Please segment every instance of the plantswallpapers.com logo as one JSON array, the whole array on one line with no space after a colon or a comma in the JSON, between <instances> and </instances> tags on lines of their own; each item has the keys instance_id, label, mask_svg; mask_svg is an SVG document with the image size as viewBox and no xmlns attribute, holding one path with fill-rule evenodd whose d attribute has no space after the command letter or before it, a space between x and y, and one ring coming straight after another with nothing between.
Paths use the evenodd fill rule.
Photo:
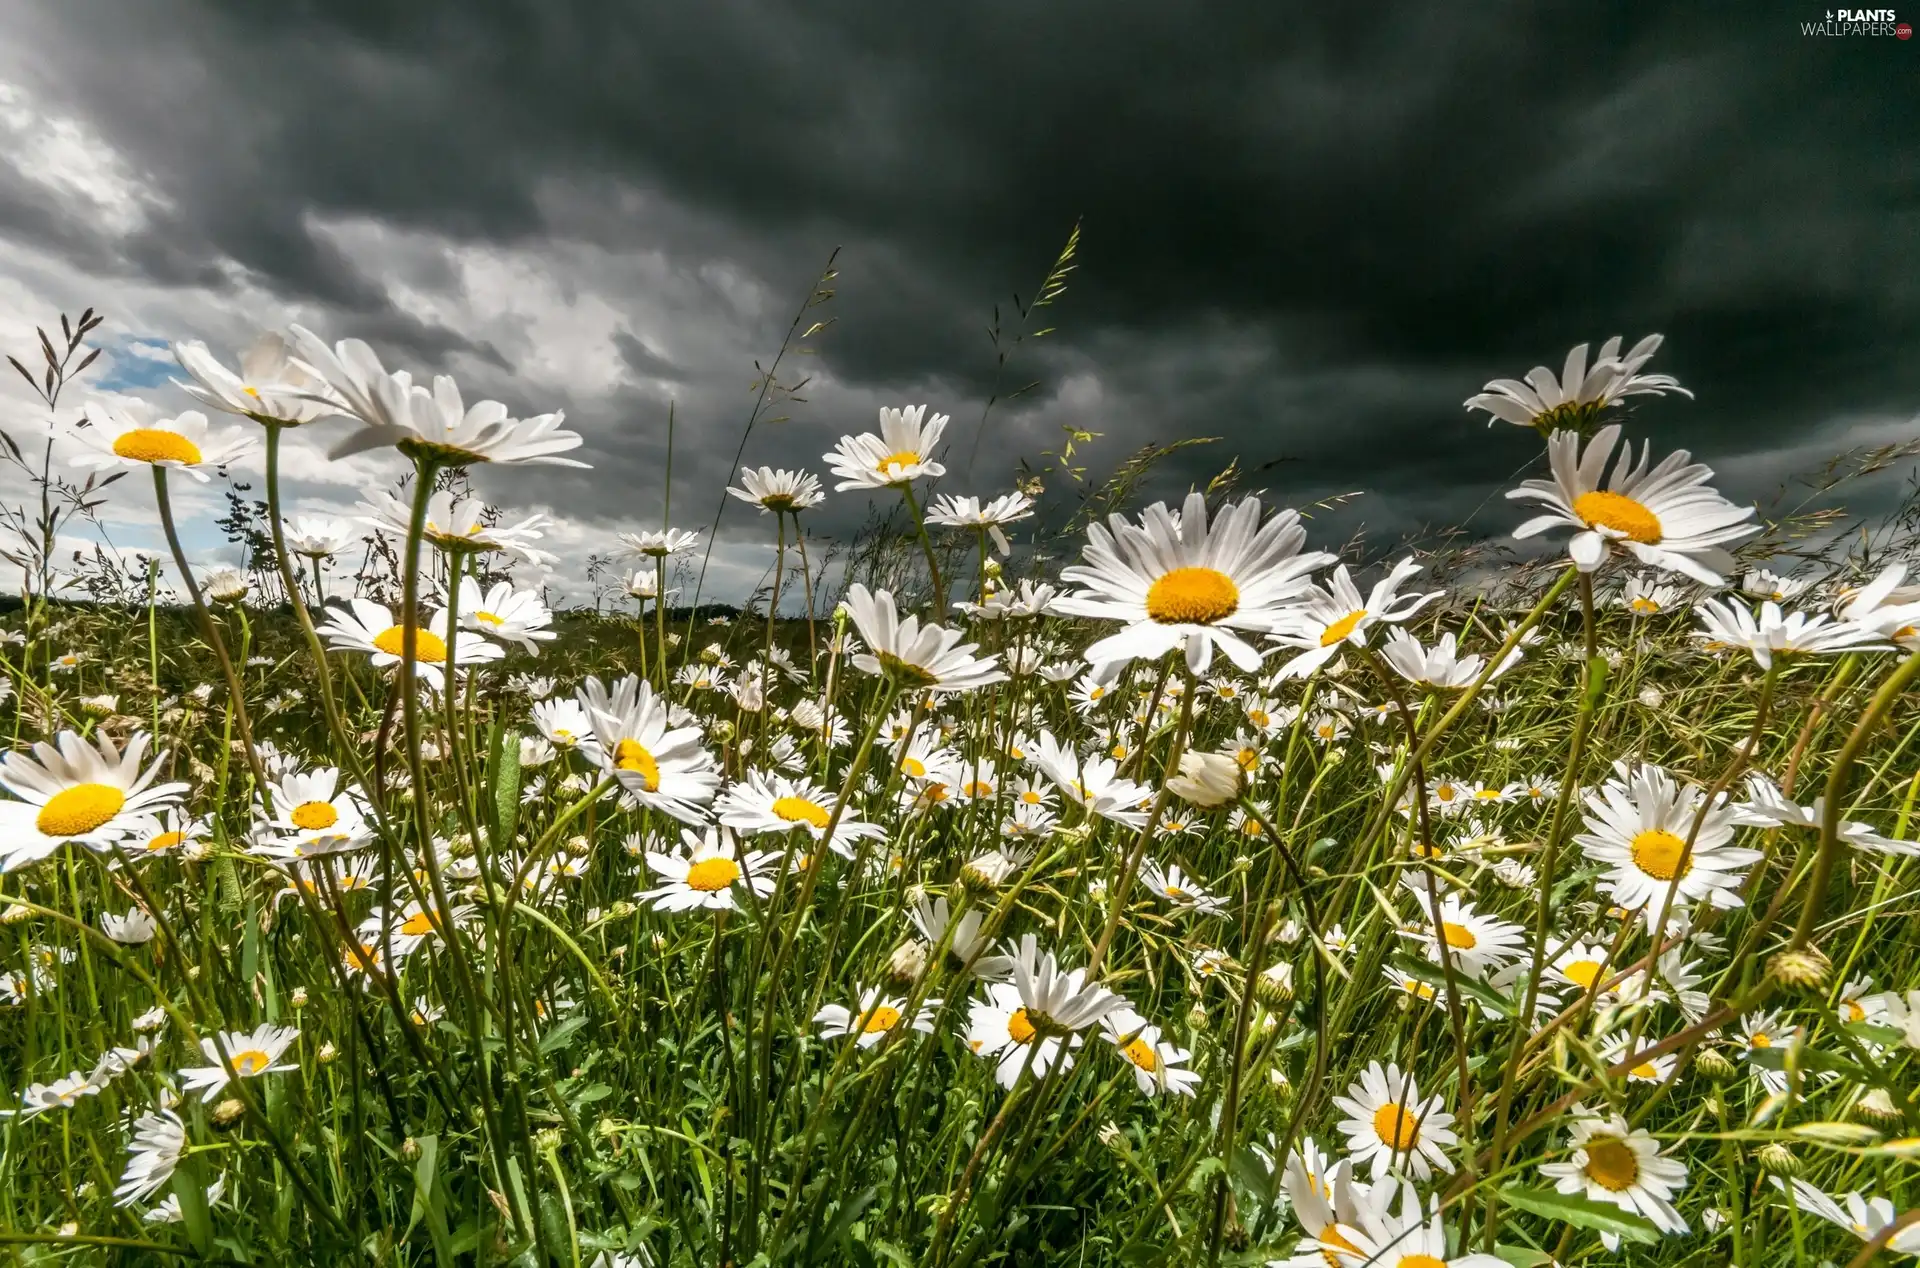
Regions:
<instances>
[{"instance_id":1,"label":"plantswallpapers.com logo","mask_svg":"<svg viewBox=\"0 0 1920 1268\"><path fill-rule=\"evenodd\" d=\"M1905 41L1912 37L1912 26L1898 19L1894 9L1834 9L1825 11L1823 20L1800 22L1801 31L1804 36L1821 37L1891 37Z\"/></svg>"}]
</instances>

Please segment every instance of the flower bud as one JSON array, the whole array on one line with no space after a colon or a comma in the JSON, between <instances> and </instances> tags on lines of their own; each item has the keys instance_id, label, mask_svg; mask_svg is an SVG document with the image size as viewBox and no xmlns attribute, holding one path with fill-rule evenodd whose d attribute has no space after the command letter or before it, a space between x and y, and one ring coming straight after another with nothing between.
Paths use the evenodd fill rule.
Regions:
<instances>
[{"instance_id":1,"label":"flower bud","mask_svg":"<svg viewBox=\"0 0 1920 1268\"><path fill-rule=\"evenodd\" d=\"M1238 797L1244 785L1244 771L1234 756L1222 753L1188 751L1181 755L1178 773L1167 780L1166 787L1169 792L1196 806L1203 808L1218 807Z\"/></svg>"},{"instance_id":2,"label":"flower bud","mask_svg":"<svg viewBox=\"0 0 1920 1268\"><path fill-rule=\"evenodd\" d=\"M1293 980L1293 964L1282 961L1272 965L1262 972L1254 984L1256 998L1262 1003L1273 1009L1283 1008L1290 1003L1294 995Z\"/></svg>"},{"instance_id":3,"label":"flower bud","mask_svg":"<svg viewBox=\"0 0 1920 1268\"><path fill-rule=\"evenodd\" d=\"M1756 1153L1756 1160L1761 1168L1768 1173L1785 1178L1791 1178L1799 1175L1802 1169L1801 1161L1788 1146L1781 1142L1775 1141L1762 1146Z\"/></svg>"},{"instance_id":4,"label":"flower bud","mask_svg":"<svg viewBox=\"0 0 1920 1268\"><path fill-rule=\"evenodd\" d=\"M908 939L897 946L890 955L887 965L887 975L896 982L905 985L918 980L925 970L928 956L928 946L920 939Z\"/></svg>"},{"instance_id":5,"label":"flower bud","mask_svg":"<svg viewBox=\"0 0 1920 1268\"><path fill-rule=\"evenodd\" d=\"M1733 1062L1718 1048L1705 1046L1697 1050L1693 1059L1693 1068L1703 1077L1714 1083L1726 1083L1738 1077L1739 1071Z\"/></svg>"},{"instance_id":6,"label":"flower bud","mask_svg":"<svg viewBox=\"0 0 1920 1268\"><path fill-rule=\"evenodd\" d=\"M210 1121L213 1128L218 1131L231 1130L244 1117L245 1109L243 1102L236 1098L227 1098L216 1104L210 1114Z\"/></svg>"},{"instance_id":7,"label":"flower bud","mask_svg":"<svg viewBox=\"0 0 1920 1268\"><path fill-rule=\"evenodd\" d=\"M1800 949L1789 948L1776 953L1768 963L1768 973L1777 981L1790 988L1810 992L1817 992L1823 989L1831 972L1831 964L1827 957L1815 947L1810 945Z\"/></svg>"},{"instance_id":8,"label":"flower bud","mask_svg":"<svg viewBox=\"0 0 1920 1268\"><path fill-rule=\"evenodd\" d=\"M409 1136L404 1140L399 1152L402 1160L409 1163L416 1162L420 1158L422 1151L420 1144L415 1138Z\"/></svg>"},{"instance_id":9,"label":"flower bud","mask_svg":"<svg viewBox=\"0 0 1920 1268\"><path fill-rule=\"evenodd\" d=\"M303 985L292 990L289 1001L292 1008L299 1009L305 1007L309 1000L308 991Z\"/></svg>"},{"instance_id":10,"label":"flower bud","mask_svg":"<svg viewBox=\"0 0 1920 1268\"><path fill-rule=\"evenodd\" d=\"M1885 1088L1873 1088L1868 1091L1851 1107L1850 1114L1856 1119L1875 1125L1886 1125L1901 1122L1903 1117L1901 1110L1894 1104L1890 1095Z\"/></svg>"}]
</instances>

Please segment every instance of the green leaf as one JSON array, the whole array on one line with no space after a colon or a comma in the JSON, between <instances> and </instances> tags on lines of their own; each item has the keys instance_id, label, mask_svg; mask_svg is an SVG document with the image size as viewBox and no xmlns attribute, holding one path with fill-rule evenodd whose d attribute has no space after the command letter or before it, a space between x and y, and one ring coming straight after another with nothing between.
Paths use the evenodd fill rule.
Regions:
<instances>
[{"instance_id":1,"label":"green leaf","mask_svg":"<svg viewBox=\"0 0 1920 1268\"><path fill-rule=\"evenodd\" d=\"M489 823L492 829L492 845L496 853L510 849L516 833L522 787L523 770L520 764L519 738L516 731L496 724L491 730L488 759L488 786L493 790L493 804L490 808Z\"/></svg>"},{"instance_id":2,"label":"green leaf","mask_svg":"<svg viewBox=\"0 0 1920 1268\"><path fill-rule=\"evenodd\" d=\"M202 1257L210 1257L213 1249L213 1229L200 1168L196 1159L187 1156L178 1163L172 1177L171 1186L177 1199L189 1240Z\"/></svg>"},{"instance_id":3,"label":"green leaf","mask_svg":"<svg viewBox=\"0 0 1920 1268\"><path fill-rule=\"evenodd\" d=\"M1820 1143L1844 1147L1879 1144L1882 1134L1862 1124L1831 1121L1822 1121L1794 1125L1788 1129L1791 1135Z\"/></svg>"},{"instance_id":4,"label":"green leaf","mask_svg":"<svg viewBox=\"0 0 1920 1268\"><path fill-rule=\"evenodd\" d=\"M548 1030L538 1042L538 1051L543 1055L549 1055L567 1046L583 1027L587 1025L589 1018L583 1014L575 1014L564 1019Z\"/></svg>"},{"instance_id":5,"label":"green leaf","mask_svg":"<svg viewBox=\"0 0 1920 1268\"><path fill-rule=\"evenodd\" d=\"M1500 1189L1500 1201L1520 1211L1603 1233L1612 1233L1625 1239L1646 1244L1658 1243L1659 1230L1645 1218L1610 1204L1556 1191L1506 1185Z\"/></svg>"},{"instance_id":6,"label":"green leaf","mask_svg":"<svg viewBox=\"0 0 1920 1268\"><path fill-rule=\"evenodd\" d=\"M1862 1067L1839 1056L1818 1049L1802 1046L1795 1056L1795 1065L1802 1072L1827 1072L1837 1074L1853 1082L1874 1085L1880 1082ZM1747 1056L1756 1065L1769 1070L1782 1071L1786 1069L1788 1055L1791 1049L1785 1047L1753 1048Z\"/></svg>"}]
</instances>

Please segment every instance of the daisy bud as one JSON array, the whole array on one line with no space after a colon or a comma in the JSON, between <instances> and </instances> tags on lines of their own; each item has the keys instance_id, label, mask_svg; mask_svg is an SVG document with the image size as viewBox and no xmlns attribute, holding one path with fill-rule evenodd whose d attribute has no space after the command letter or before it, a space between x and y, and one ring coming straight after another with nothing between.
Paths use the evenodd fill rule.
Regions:
<instances>
[{"instance_id":1,"label":"daisy bud","mask_svg":"<svg viewBox=\"0 0 1920 1268\"><path fill-rule=\"evenodd\" d=\"M1238 1218L1230 1215L1227 1219L1223 1235L1224 1244L1228 1250L1237 1253L1245 1252L1251 1245L1251 1238L1247 1229Z\"/></svg>"},{"instance_id":2,"label":"daisy bud","mask_svg":"<svg viewBox=\"0 0 1920 1268\"><path fill-rule=\"evenodd\" d=\"M32 914L28 908L20 904L16 903L8 906L0 915L0 923L11 924L16 924L27 920Z\"/></svg>"},{"instance_id":3,"label":"daisy bud","mask_svg":"<svg viewBox=\"0 0 1920 1268\"><path fill-rule=\"evenodd\" d=\"M563 1139L560 1131L555 1128L546 1128L535 1133L532 1142L536 1151L543 1155L555 1153L560 1148Z\"/></svg>"},{"instance_id":4,"label":"daisy bud","mask_svg":"<svg viewBox=\"0 0 1920 1268\"><path fill-rule=\"evenodd\" d=\"M1791 988L1812 992L1823 990L1831 971L1831 964L1827 957L1815 947L1808 946L1797 950L1790 948L1775 954L1768 963L1768 974L1777 981Z\"/></svg>"},{"instance_id":5,"label":"daisy bud","mask_svg":"<svg viewBox=\"0 0 1920 1268\"><path fill-rule=\"evenodd\" d=\"M1115 1122L1108 1120L1101 1125L1097 1133L1098 1139L1102 1145L1117 1152L1125 1152L1128 1147L1127 1138Z\"/></svg>"},{"instance_id":6,"label":"daisy bud","mask_svg":"<svg viewBox=\"0 0 1920 1268\"><path fill-rule=\"evenodd\" d=\"M624 919L633 915L636 909L633 904L625 900L616 900L608 910L608 914L611 919Z\"/></svg>"},{"instance_id":7,"label":"daisy bud","mask_svg":"<svg viewBox=\"0 0 1920 1268\"><path fill-rule=\"evenodd\" d=\"M917 939L909 939L895 948L889 958L886 970L890 978L901 984L910 984L919 979L927 965L928 949L925 943Z\"/></svg>"},{"instance_id":8,"label":"daisy bud","mask_svg":"<svg viewBox=\"0 0 1920 1268\"><path fill-rule=\"evenodd\" d=\"M1718 1048L1702 1047L1696 1053L1693 1060L1693 1068L1703 1077L1714 1083L1725 1083L1738 1077L1739 1071L1733 1062Z\"/></svg>"},{"instance_id":9,"label":"daisy bud","mask_svg":"<svg viewBox=\"0 0 1920 1268\"><path fill-rule=\"evenodd\" d=\"M61 1237L72 1237L78 1234L80 1226L77 1221L70 1221L61 1225L57 1231L57 1235Z\"/></svg>"},{"instance_id":10,"label":"daisy bud","mask_svg":"<svg viewBox=\"0 0 1920 1268\"><path fill-rule=\"evenodd\" d=\"M1872 1088L1851 1107L1850 1113L1853 1117L1878 1126L1902 1121L1902 1111L1894 1104L1888 1091L1883 1088Z\"/></svg>"},{"instance_id":11,"label":"daisy bud","mask_svg":"<svg viewBox=\"0 0 1920 1268\"><path fill-rule=\"evenodd\" d=\"M238 1124L245 1114L245 1106L238 1098L227 1098L216 1104L210 1115L211 1126L217 1131L229 1130Z\"/></svg>"},{"instance_id":12,"label":"daisy bud","mask_svg":"<svg viewBox=\"0 0 1920 1268\"><path fill-rule=\"evenodd\" d=\"M726 719L721 719L712 724L708 731L712 738L723 744L730 742L734 738L735 729L731 721Z\"/></svg>"},{"instance_id":13,"label":"daisy bud","mask_svg":"<svg viewBox=\"0 0 1920 1268\"><path fill-rule=\"evenodd\" d=\"M1650 709L1658 709L1664 704L1664 694L1655 686L1650 684L1643 687L1638 694L1638 700L1644 706Z\"/></svg>"},{"instance_id":14,"label":"daisy bud","mask_svg":"<svg viewBox=\"0 0 1920 1268\"><path fill-rule=\"evenodd\" d=\"M1189 1025L1196 1030L1202 1029L1206 1026L1208 1018L1206 1010L1202 1004L1196 1003L1190 1008L1187 1018Z\"/></svg>"},{"instance_id":15,"label":"daisy bud","mask_svg":"<svg viewBox=\"0 0 1920 1268\"><path fill-rule=\"evenodd\" d=\"M293 988L290 997L290 1006L296 1009L306 1007L309 998L307 990L304 986Z\"/></svg>"},{"instance_id":16,"label":"daisy bud","mask_svg":"<svg viewBox=\"0 0 1920 1268\"><path fill-rule=\"evenodd\" d=\"M324 1065L331 1064L338 1056L338 1049L333 1043L324 1041L316 1053L316 1059L319 1064Z\"/></svg>"},{"instance_id":17,"label":"daisy bud","mask_svg":"<svg viewBox=\"0 0 1920 1268\"><path fill-rule=\"evenodd\" d=\"M409 1136L404 1140L399 1152L402 1160L409 1163L416 1162L422 1154L421 1146L415 1138Z\"/></svg>"},{"instance_id":18,"label":"daisy bud","mask_svg":"<svg viewBox=\"0 0 1920 1268\"><path fill-rule=\"evenodd\" d=\"M1167 791L1200 808L1218 807L1238 797L1244 785L1244 772L1234 756L1222 753L1188 751L1181 756L1178 773L1166 781Z\"/></svg>"},{"instance_id":19,"label":"daisy bud","mask_svg":"<svg viewBox=\"0 0 1920 1268\"><path fill-rule=\"evenodd\" d=\"M1272 1009L1282 1008L1291 1002L1294 994L1292 964L1282 961L1274 964L1262 972L1254 984L1256 998Z\"/></svg>"},{"instance_id":20,"label":"daisy bud","mask_svg":"<svg viewBox=\"0 0 1920 1268\"><path fill-rule=\"evenodd\" d=\"M238 569L222 567L210 570L202 579L202 589L207 598L216 603L237 603L245 599L248 591L247 577Z\"/></svg>"},{"instance_id":21,"label":"daisy bud","mask_svg":"<svg viewBox=\"0 0 1920 1268\"><path fill-rule=\"evenodd\" d=\"M1794 1177L1800 1174L1802 1165L1799 1159L1788 1146L1776 1140L1761 1147L1756 1154L1756 1160L1761 1168L1768 1173L1786 1178Z\"/></svg>"},{"instance_id":22,"label":"daisy bud","mask_svg":"<svg viewBox=\"0 0 1920 1268\"><path fill-rule=\"evenodd\" d=\"M98 718L104 718L114 713L117 708L117 697L110 695L96 695L83 698L80 702L83 713Z\"/></svg>"}]
</instances>

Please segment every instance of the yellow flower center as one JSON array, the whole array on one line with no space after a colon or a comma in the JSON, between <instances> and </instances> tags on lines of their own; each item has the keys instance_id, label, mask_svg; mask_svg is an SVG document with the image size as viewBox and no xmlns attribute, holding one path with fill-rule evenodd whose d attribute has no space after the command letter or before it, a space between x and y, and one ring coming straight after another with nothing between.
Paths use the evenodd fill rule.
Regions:
<instances>
[{"instance_id":1,"label":"yellow flower center","mask_svg":"<svg viewBox=\"0 0 1920 1268\"><path fill-rule=\"evenodd\" d=\"M901 1015L898 1009L885 1005L880 1005L871 1012L864 1026L864 1032L869 1034L889 1031L900 1021Z\"/></svg>"},{"instance_id":2,"label":"yellow flower center","mask_svg":"<svg viewBox=\"0 0 1920 1268\"><path fill-rule=\"evenodd\" d=\"M1655 544L1663 539L1663 529L1659 518L1643 504L1628 496L1610 491L1596 490L1581 494L1574 501L1572 508L1576 516L1590 527L1610 529L1633 541L1645 544Z\"/></svg>"},{"instance_id":3,"label":"yellow flower center","mask_svg":"<svg viewBox=\"0 0 1920 1268\"><path fill-rule=\"evenodd\" d=\"M658 792L660 785L660 772L658 763L646 748L632 739L621 739L615 748L615 764L618 770L638 773L647 792Z\"/></svg>"},{"instance_id":4,"label":"yellow flower center","mask_svg":"<svg viewBox=\"0 0 1920 1268\"><path fill-rule=\"evenodd\" d=\"M1682 857L1686 850L1686 843L1683 838L1665 830L1651 829L1639 833L1631 839L1630 852L1634 865L1645 874L1661 881L1670 881L1677 875L1683 876L1691 870L1691 860L1686 860L1684 866Z\"/></svg>"},{"instance_id":5,"label":"yellow flower center","mask_svg":"<svg viewBox=\"0 0 1920 1268\"><path fill-rule=\"evenodd\" d=\"M1445 941L1449 947L1457 949L1472 949L1477 947L1478 940L1475 934L1466 926L1452 922L1442 921L1442 930Z\"/></svg>"},{"instance_id":6,"label":"yellow flower center","mask_svg":"<svg viewBox=\"0 0 1920 1268\"><path fill-rule=\"evenodd\" d=\"M1088 701L1096 701L1104 697L1107 689L1103 686L1095 686L1090 689L1087 694Z\"/></svg>"},{"instance_id":7,"label":"yellow flower center","mask_svg":"<svg viewBox=\"0 0 1920 1268\"><path fill-rule=\"evenodd\" d=\"M1340 618L1326 627L1320 639L1320 646L1330 647L1351 635L1361 620L1369 614L1365 609L1357 609Z\"/></svg>"},{"instance_id":8,"label":"yellow flower center","mask_svg":"<svg viewBox=\"0 0 1920 1268\"><path fill-rule=\"evenodd\" d=\"M446 645L440 637L427 630L415 628L415 657L418 662L436 664L445 663L447 656ZM376 635L371 642L378 651L398 657L404 657L404 627L392 626Z\"/></svg>"},{"instance_id":9,"label":"yellow flower center","mask_svg":"<svg viewBox=\"0 0 1920 1268\"><path fill-rule=\"evenodd\" d=\"M113 452L118 456L136 461L151 463L171 462L196 465L202 461L201 451L191 440L177 432L155 428L135 428L124 433L113 441Z\"/></svg>"},{"instance_id":10,"label":"yellow flower center","mask_svg":"<svg viewBox=\"0 0 1920 1268\"><path fill-rule=\"evenodd\" d=\"M1016 1043L1023 1045L1032 1042L1037 1033L1035 1026L1030 1022L1025 1008L1015 1009L1008 1019L1008 1036Z\"/></svg>"},{"instance_id":11,"label":"yellow flower center","mask_svg":"<svg viewBox=\"0 0 1920 1268\"><path fill-rule=\"evenodd\" d=\"M989 797L993 795L994 789L991 783L980 780L964 783L961 788L962 794L969 797Z\"/></svg>"},{"instance_id":12,"label":"yellow flower center","mask_svg":"<svg viewBox=\"0 0 1920 1268\"><path fill-rule=\"evenodd\" d=\"M1866 1018L1866 1012L1862 1004L1857 1000L1846 1000L1843 1004L1850 1022L1863 1022Z\"/></svg>"},{"instance_id":13,"label":"yellow flower center","mask_svg":"<svg viewBox=\"0 0 1920 1268\"><path fill-rule=\"evenodd\" d=\"M397 929L405 936L424 937L435 931L431 917L424 911L409 916Z\"/></svg>"},{"instance_id":14,"label":"yellow flower center","mask_svg":"<svg viewBox=\"0 0 1920 1268\"><path fill-rule=\"evenodd\" d=\"M1644 597L1637 597L1630 600L1629 606L1633 611L1644 614L1650 614L1657 613L1660 609L1658 602L1650 598Z\"/></svg>"},{"instance_id":15,"label":"yellow flower center","mask_svg":"<svg viewBox=\"0 0 1920 1268\"><path fill-rule=\"evenodd\" d=\"M770 807L774 815L788 823L806 823L814 828L824 830L830 821L832 815L823 807L810 799L794 796L777 798Z\"/></svg>"},{"instance_id":16,"label":"yellow flower center","mask_svg":"<svg viewBox=\"0 0 1920 1268\"><path fill-rule=\"evenodd\" d=\"M1237 764L1245 771L1252 772L1258 764L1258 751L1252 748L1242 748L1236 751L1235 757Z\"/></svg>"},{"instance_id":17,"label":"yellow flower center","mask_svg":"<svg viewBox=\"0 0 1920 1268\"><path fill-rule=\"evenodd\" d=\"M331 828L338 822L339 816L334 806L327 801L309 801L297 805L288 817L297 828L310 831Z\"/></svg>"},{"instance_id":18,"label":"yellow flower center","mask_svg":"<svg viewBox=\"0 0 1920 1268\"><path fill-rule=\"evenodd\" d=\"M1128 754L1127 746L1123 743L1117 743L1110 749L1110 755L1117 760L1124 760Z\"/></svg>"},{"instance_id":19,"label":"yellow flower center","mask_svg":"<svg viewBox=\"0 0 1920 1268\"><path fill-rule=\"evenodd\" d=\"M37 830L47 837L68 837L84 835L111 821L122 809L126 800L124 790L111 785L98 783L83 783L65 789L51 797L40 810L35 821Z\"/></svg>"},{"instance_id":20,"label":"yellow flower center","mask_svg":"<svg viewBox=\"0 0 1920 1268\"><path fill-rule=\"evenodd\" d=\"M1041 804L1044 796L1036 789L1028 789L1021 792L1020 799L1024 804L1033 805Z\"/></svg>"},{"instance_id":21,"label":"yellow flower center","mask_svg":"<svg viewBox=\"0 0 1920 1268\"><path fill-rule=\"evenodd\" d=\"M1473 794L1475 799L1491 802L1501 800L1502 790L1495 788L1484 788L1477 791Z\"/></svg>"},{"instance_id":22,"label":"yellow flower center","mask_svg":"<svg viewBox=\"0 0 1920 1268\"><path fill-rule=\"evenodd\" d=\"M1588 1141L1584 1147L1587 1155L1585 1170L1587 1178L1610 1192L1618 1193L1630 1189L1639 1178L1640 1168L1636 1153L1620 1139L1613 1137L1597 1137Z\"/></svg>"},{"instance_id":23,"label":"yellow flower center","mask_svg":"<svg viewBox=\"0 0 1920 1268\"><path fill-rule=\"evenodd\" d=\"M1590 960L1577 960L1563 967L1561 971L1564 976L1578 985L1584 990L1591 990L1600 975L1601 965L1597 962Z\"/></svg>"},{"instance_id":24,"label":"yellow flower center","mask_svg":"<svg viewBox=\"0 0 1920 1268\"><path fill-rule=\"evenodd\" d=\"M1438 801L1445 802L1450 802L1457 796L1459 791L1457 787L1448 783L1442 783L1435 788L1435 796Z\"/></svg>"},{"instance_id":25,"label":"yellow flower center","mask_svg":"<svg viewBox=\"0 0 1920 1268\"><path fill-rule=\"evenodd\" d=\"M716 856L702 860L691 865L687 873L686 884L692 889L707 893L717 892L730 886L740 877L741 871L737 864L729 858Z\"/></svg>"},{"instance_id":26,"label":"yellow flower center","mask_svg":"<svg viewBox=\"0 0 1920 1268\"><path fill-rule=\"evenodd\" d=\"M893 476L898 474L898 469L914 466L922 461L920 453L912 450L903 450L887 454L877 463L875 469L880 475Z\"/></svg>"},{"instance_id":27,"label":"yellow flower center","mask_svg":"<svg viewBox=\"0 0 1920 1268\"><path fill-rule=\"evenodd\" d=\"M913 756L908 756L902 762L902 770L912 778L922 778L926 776L927 769L923 762Z\"/></svg>"},{"instance_id":28,"label":"yellow flower center","mask_svg":"<svg viewBox=\"0 0 1920 1268\"><path fill-rule=\"evenodd\" d=\"M500 627L506 623L504 618L492 612L484 610L477 610L471 614L474 620L496 627Z\"/></svg>"},{"instance_id":29,"label":"yellow flower center","mask_svg":"<svg viewBox=\"0 0 1920 1268\"><path fill-rule=\"evenodd\" d=\"M875 653L875 658L887 673L907 684L926 686L937 684L940 680L938 675L924 667L907 661L891 653L882 651Z\"/></svg>"},{"instance_id":30,"label":"yellow flower center","mask_svg":"<svg viewBox=\"0 0 1920 1268\"><path fill-rule=\"evenodd\" d=\"M1418 1121L1398 1103L1390 1101L1381 1106L1373 1115L1373 1126L1379 1138L1397 1152L1403 1152L1410 1149L1418 1139Z\"/></svg>"},{"instance_id":31,"label":"yellow flower center","mask_svg":"<svg viewBox=\"0 0 1920 1268\"><path fill-rule=\"evenodd\" d=\"M1227 575L1215 569L1203 567L1185 567L1171 570L1154 581L1148 591L1145 607L1150 618L1161 624L1211 624L1232 616L1239 607L1240 596L1238 587Z\"/></svg>"},{"instance_id":32,"label":"yellow flower center","mask_svg":"<svg viewBox=\"0 0 1920 1268\"><path fill-rule=\"evenodd\" d=\"M1772 1046L1771 1036L1764 1032L1754 1034L1750 1038L1751 1047L1764 1049Z\"/></svg>"},{"instance_id":33,"label":"yellow flower center","mask_svg":"<svg viewBox=\"0 0 1920 1268\"><path fill-rule=\"evenodd\" d=\"M1264 729L1270 725L1271 717L1269 713L1259 708L1250 708L1247 713L1248 720L1255 726Z\"/></svg>"},{"instance_id":34,"label":"yellow flower center","mask_svg":"<svg viewBox=\"0 0 1920 1268\"><path fill-rule=\"evenodd\" d=\"M1360 1255L1365 1255L1359 1248L1334 1225L1327 1225L1318 1236L1318 1240L1328 1246L1335 1247ZM1342 1268L1338 1258L1330 1251L1322 1251L1323 1255L1333 1268Z\"/></svg>"},{"instance_id":35,"label":"yellow flower center","mask_svg":"<svg viewBox=\"0 0 1920 1268\"><path fill-rule=\"evenodd\" d=\"M1148 1044L1142 1038L1135 1038L1122 1048L1122 1052L1130 1062L1140 1069L1149 1073L1156 1073L1160 1064L1158 1055L1153 1046Z\"/></svg>"},{"instance_id":36,"label":"yellow flower center","mask_svg":"<svg viewBox=\"0 0 1920 1268\"><path fill-rule=\"evenodd\" d=\"M151 852L160 852L182 844L185 839L185 834L181 832L165 832L154 837L147 842L145 848Z\"/></svg>"},{"instance_id":37,"label":"yellow flower center","mask_svg":"<svg viewBox=\"0 0 1920 1268\"><path fill-rule=\"evenodd\" d=\"M232 1055L231 1061L236 1073L243 1077L255 1075L273 1063L271 1056L263 1050L251 1049Z\"/></svg>"},{"instance_id":38,"label":"yellow flower center","mask_svg":"<svg viewBox=\"0 0 1920 1268\"><path fill-rule=\"evenodd\" d=\"M1445 1261L1433 1256L1422 1253L1414 1253L1400 1256L1395 1264L1395 1268L1447 1268Z\"/></svg>"},{"instance_id":39,"label":"yellow flower center","mask_svg":"<svg viewBox=\"0 0 1920 1268\"><path fill-rule=\"evenodd\" d=\"M1656 1066L1650 1062L1645 1062L1632 1068L1629 1072L1629 1077L1644 1081L1657 1081L1660 1077Z\"/></svg>"}]
</instances>

